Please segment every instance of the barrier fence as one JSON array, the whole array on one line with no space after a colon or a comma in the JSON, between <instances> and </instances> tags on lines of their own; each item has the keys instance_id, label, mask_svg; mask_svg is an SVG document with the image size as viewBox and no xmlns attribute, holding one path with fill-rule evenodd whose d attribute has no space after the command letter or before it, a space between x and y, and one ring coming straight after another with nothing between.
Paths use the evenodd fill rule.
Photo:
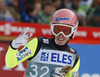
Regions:
<instances>
[{"instance_id":1,"label":"barrier fence","mask_svg":"<svg viewBox=\"0 0 100 77\"><path fill-rule=\"evenodd\" d=\"M4 22L0 22L0 36L3 36L1 37L5 36L9 38L10 37L15 37L19 35L23 30L25 27L30 27L29 33L30 32L32 32L33 33L33 37L43 36L46 37L52 37L51 33L50 26L46 24L37 24L23 23L18 23ZM100 28L92 27L81 27L79 26L74 39L69 42L72 43L77 43L92 44L100 44ZM5 39L9 41L11 38L8 40L9 39ZM0 38L1 41L3 39L1 38Z\"/></svg>"},{"instance_id":2,"label":"barrier fence","mask_svg":"<svg viewBox=\"0 0 100 77\"><path fill-rule=\"evenodd\" d=\"M100 57L99 55L100 53L100 28L90 27L79 27L77 31L74 39L69 42L69 44L72 48L76 49L77 52L80 56L80 60L81 60L79 72L79 77L100 77L100 70L99 72L100 66L99 67L100 63L100 59L99 61ZM12 69L7 67L6 68L5 61L5 56L8 46L9 46L9 41L10 41L17 37L23 30L26 27L30 27L29 33L30 32L34 33L33 34L32 38L31 39L35 37L41 36L45 37L49 37L52 38L50 27L49 25L43 24L38 24L22 23L18 23L4 22L0 22L0 41L1 39L0 46L0 75L1 73L0 77L22 77L26 68L27 62L27 61L24 62L19 64L19 65ZM8 41L8 42L1 42L3 41Z\"/></svg>"}]
</instances>

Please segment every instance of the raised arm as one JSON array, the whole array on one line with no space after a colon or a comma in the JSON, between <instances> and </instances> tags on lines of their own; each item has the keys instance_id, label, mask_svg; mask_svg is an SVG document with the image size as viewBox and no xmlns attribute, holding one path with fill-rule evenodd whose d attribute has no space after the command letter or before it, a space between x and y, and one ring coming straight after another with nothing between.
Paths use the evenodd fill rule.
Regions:
<instances>
[{"instance_id":1,"label":"raised arm","mask_svg":"<svg viewBox=\"0 0 100 77\"><path fill-rule=\"evenodd\" d=\"M7 54L6 52L5 60L7 67L12 68L19 64L20 63L24 61L33 56L34 56L37 46L38 42L38 40L39 39L35 38L28 43L28 38L32 36L31 35L29 36L28 34L26 35L28 29L25 29L23 33L14 40L12 42L8 49ZM25 45L21 51L18 51L18 49L21 45L22 46Z\"/></svg>"}]
</instances>

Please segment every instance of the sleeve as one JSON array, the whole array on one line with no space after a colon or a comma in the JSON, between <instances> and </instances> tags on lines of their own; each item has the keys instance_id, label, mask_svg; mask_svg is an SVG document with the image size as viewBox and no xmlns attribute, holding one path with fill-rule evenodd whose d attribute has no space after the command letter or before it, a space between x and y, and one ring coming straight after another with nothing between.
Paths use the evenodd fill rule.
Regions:
<instances>
[{"instance_id":1,"label":"sleeve","mask_svg":"<svg viewBox=\"0 0 100 77\"><path fill-rule=\"evenodd\" d=\"M39 39L35 38L34 39L30 41L27 45L24 46L22 50L18 52L16 48L16 51L14 48L13 50L11 46L9 46L9 47L6 54L5 58L6 66L10 68L12 68L19 64L20 63L24 61L33 56L34 56L35 53L38 45L38 40Z\"/></svg>"},{"instance_id":2,"label":"sleeve","mask_svg":"<svg viewBox=\"0 0 100 77\"><path fill-rule=\"evenodd\" d=\"M73 68L70 72L67 73L66 77L77 77L78 72L80 64L80 58L77 54L77 60Z\"/></svg>"}]
</instances>

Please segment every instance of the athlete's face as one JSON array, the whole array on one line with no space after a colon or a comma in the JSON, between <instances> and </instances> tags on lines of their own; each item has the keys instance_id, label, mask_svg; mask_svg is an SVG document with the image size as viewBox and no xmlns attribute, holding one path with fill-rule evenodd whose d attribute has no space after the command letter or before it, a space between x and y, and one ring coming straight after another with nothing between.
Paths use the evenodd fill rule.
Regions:
<instances>
[{"instance_id":1,"label":"athlete's face","mask_svg":"<svg viewBox=\"0 0 100 77\"><path fill-rule=\"evenodd\" d=\"M69 37L66 37L62 34L57 35L59 36L55 36L55 41L57 45L64 45L69 39Z\"/></svg>"}]
</instances>

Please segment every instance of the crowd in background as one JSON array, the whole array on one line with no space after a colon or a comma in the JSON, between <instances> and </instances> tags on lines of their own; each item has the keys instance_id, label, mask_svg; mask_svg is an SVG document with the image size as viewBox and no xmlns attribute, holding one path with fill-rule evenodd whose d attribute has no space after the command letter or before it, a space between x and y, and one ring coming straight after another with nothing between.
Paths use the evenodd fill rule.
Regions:
<instances>
[{"instance_id":1,"label":"crowd in background","mask_svg":"<svg viewBox=\"0 0 100 77\"><path fill-rule=\"evenodd\" d=\"M17 22L22 22L39 23L50 24L50 21L54 12L59 9L63 8L67 8L70 9L76 13L78 17L79 21L79 26L89 26L100 27L100 0L0 0L0 21L4 21Z\"/></svg>"}]
</instances>

